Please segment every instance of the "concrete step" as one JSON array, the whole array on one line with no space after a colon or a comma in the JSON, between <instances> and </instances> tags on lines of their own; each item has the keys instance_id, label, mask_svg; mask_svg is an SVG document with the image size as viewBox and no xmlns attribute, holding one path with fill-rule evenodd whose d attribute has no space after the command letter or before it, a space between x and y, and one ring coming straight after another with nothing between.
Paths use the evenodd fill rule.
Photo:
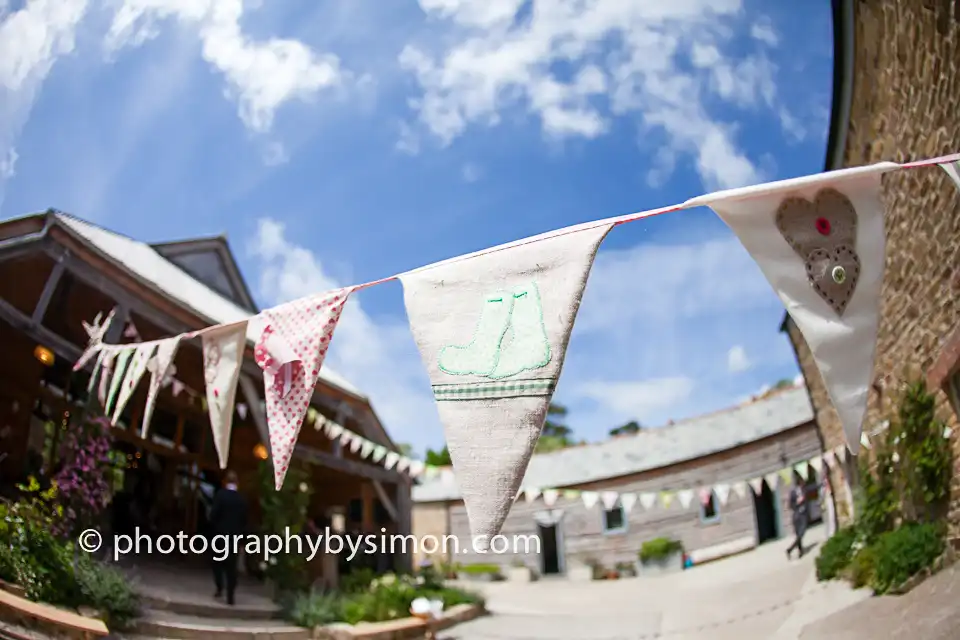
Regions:
<instances>
[{"instance_id":1,"label":"concrete step","mask_svg":"<svg viewBox=\"0 0 960 640\"><path fill-rule=\"evenodd\" d=\"M247 598L242 593L237 595L236 604L232 606L228 605L223 601L209 597L195 597L191 600L184 598L160 595L153 593L141 593L141 600L146 608L156 611L163 611L181 615L207 618L267 621L280 618L282 612L280 606L260 598Z\"/></svg>"},{"instance_id":2,"label":"concrete step","mask_svg":"<svg viewBox=\"0 0 960 640\"><path fill-rule=\"evenodd\" d=\"M278 621L204 617L178 614L167 611L147 610L142 617L138 619L132 632L138 637L196 640L212 639L217 640L308 640L312 637L311 631Z\"/></svg>"}]
</instances>

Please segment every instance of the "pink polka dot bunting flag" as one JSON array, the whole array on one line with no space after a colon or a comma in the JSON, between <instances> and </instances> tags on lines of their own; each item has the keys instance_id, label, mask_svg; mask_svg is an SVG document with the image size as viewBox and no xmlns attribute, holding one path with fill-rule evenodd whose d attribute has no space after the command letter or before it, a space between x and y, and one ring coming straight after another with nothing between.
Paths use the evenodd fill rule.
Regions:
<instances>
[{"instance_id":1,"label":"pink polka dot bunting flag","mask_svg":"<svg viewBox=\"0 0 960 640\"><path fill-rule=\"evenodd\" d=\"M347 300L353 287L330 291L282 305L263 312L264 326L255 349L255 360L264 373L267 418L277 491L282 487L303 421L310 404L317 379L335 330Z\"/></svg>"}]
</instances>

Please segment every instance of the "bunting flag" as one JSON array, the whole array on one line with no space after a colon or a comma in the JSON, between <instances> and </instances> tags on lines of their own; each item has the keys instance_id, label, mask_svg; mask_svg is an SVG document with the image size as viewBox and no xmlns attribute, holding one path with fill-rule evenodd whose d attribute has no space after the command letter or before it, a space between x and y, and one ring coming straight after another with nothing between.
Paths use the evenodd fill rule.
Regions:
<instances>
[{"instance_id":1,"label":"bunting flag","mask_svg":"<svg viewBox=\"0 0 960 640\"><path fill-rule=\"evenodd\" d=\"M732 484L732 489L739 499L743 499L746 497L748 486L745 481L738 481Z\"/></svg>"},{"instance_id":2,"label":"bunting flag","mask_svg":"<svg viewBox=\"0 0 960 640\"><path fill-rule=\"evenodd\" d=\"M127 366L133 352L132 348L120 348L117 353L113 365L112 378L104 407L104 412L105 416L112 416L116 398L125 377Z\"/></svg>"},{"instance_id":3,"label":"bunting flag","mask_svg":"<svg viewBox=\"0 0 960 640\"><path fill-rule=\"evenodd\" d=\"M649 492L644 492L639 494L639 500L644 510L648 510L652 509L655 505L657 500L657 494Z\"/></svg>"},{"instance_id":4,"label":"bunting flag","mask_svg":"<svg viewBox=\"0 0 960 640\"><path fill-rule=\"evenodd\" d=\"M371 461L375 463L378 463L385 458L389 450L385 446L381 445L376 445L373 450Z\"/></svg>"},{"instance_id":5,"label":"bunting flag","mask_svg":"<svg viewBox=\"0 0 960 640\"><path fill-rule=\"evenodd\" d=\"M731 487L727 484L721 483L714 486L713 492L717 497L722 507L727 505Z\"/></svg>"},{"instance_id":6,"label":"bunting flag","mask_svg":"<svg viewBox=\"0 0 960 640\"><path fill-rule=\"evenodd\" d=\"M685 203L709 206L731 227L780 297L808 345L842 423L848 447L857 454L873 371L880 312L880 292L885 261L883 215L880 191L882 173L898 167L893 163L880 164L716 193Z\"/></svg>"},{"instance_id":7,"label":"bunting flag","mask_svg":"<svg viewBox=\"0 0 960 640\"><path fill-rule=\"evenodd\" d=\"M764 476L764 480L768 487L771 492L777 489L781 482L781 478L780 473L774 472L768 474Z\"/></svg>"},{"instance_id":8,"label":"bunting flag","mask_svg":"<svg viewBox=\"0 0 960 640\"><path fill-rule=\"evenodd\" d=\"M118 352L113 349L104 349L101 353L101 371L98 392L98 400L106 415L107 412L108 390L111 384L115 368L116 359Z\"/></svg>"},{"instance_id":9,"label":"bunting flag","mask_svg":"<svg viewBox=\"0 0 960 640\"><path fill-rule=\"evenodd\" d=\"M540 490L536 488L526 488L524 492L527 503L531 503L535 501L540 495Z\"/></svg>"},{"instance_id":10,"label":"bunting flag","mask_svg":"<svg viewBox=\"0 0 960 640\"><path fill-rule=\"evenodd\" d=\"M620 503L625 513L629 514L634 506L637 500L637 495L632 493L626 493L619 496Z\"/></svg>"},{"instance_id":11,"label":"bunting flag","mask_svg":"<svg viewBox=\"0 0 960 640\"><path fill-rule=\"evenodd\" d=\"M87 390L88 395L92 393L94 388L95 387L99 376L102 372L102 368L105 355L105 351L102 349L98 349L97 358L94 364L93 370L89 379Z\"/></svg>"},{"instance_id":12,"label":"bunting flag","mask_svg":"<svg viewBox=\"0 0 960 640\"><path fill-rule=\"evenodd\" d=\"M255 360L264 373L267 418L277 491L282 486L305 415L312 399L317 379L335 330L352 288L342 288L287 303L262 312L262 329L255 351Z\"/></svg>"},{"instance_id":13,"label":"bunting flag","mask_svg":"<svg viewBox=\"0 0 960 640\"><path fill-rule=\"evenodd\" d=\"M960 189L960 161L954 160L950 162L940 163L939 165L945 172L953 182L958 189Z\"/></svg>"},{"instance_id":14,"label":"bunting flag","mask_svg":"<svg viewBox=\"0 0 960 640\"><path fill-rule=\"evenodd\" d=\"M486 541L500 532L540 435L561 369L570 335L596 251L612 224L563 230L511 245L511 251L496 251L452 260L400 275L411 329L431 381L453 466L456 470L473 537Z\"/></svg>"},{"instance_id":15,"label":"bunting flag","mask_svg":"<svg viewBox=\"0 0 960 640\"><path fill-rule=\"evenodd\" d=\"M148 363L156 347L156 343L144 343L139 345L134 349L120 388L116 406L113 412L113 424L117 423L131 397L147 369Z\"/></svg>"},{"instance_id":16,"label":"bunting flag","mask_svg":"<svg viewBox=\"0 0 960 640\"><path fill-rule=\"evenodd\" d=\"M688 509L692 503L694 495L694 491L687 489L676 492L676 496L679 502L683 509Z\"/></svg>"},{"instance_id":17,"label":"bunting flag","mask_svg":"<svg viewBox=\"0 0 960 640\"><path fill-rule=\"evenodd\" d=\"M139 340L140 336L138 331L135 325L132 320L129 320L125 328L123 333L123 337L133 340Z\"/></svg>"},{"instance_id":18,"label":"bunting flag","mask_svg":"<svg viewBox=\"0 0 960 640\"><path fill-rule=\"evenodd\" d=\"M597 492L591 491L582 491L581 494L581 498L585 507L588 509L592 509L598 503L599 495Z\"/></svg>"},{"instance_id":19,"label":"bunting flag","mask_svg":"<svg viewBox=\"0 0 960 640\"><path fill-rule=\"evenodd\" d=\"M600 498L605 510L612 510L617 504L621 495L613 491L606 491L601 493Z\"/></svg>"},{"instance_id":20,"label":"bunting flag","mask_svg":"<svg viewBox=\"0 0 960 640\"><path fill-rule=\"evenodd\" d=\"M160 389L171 367L181 340L180 336L167 339L157 342L156 350L152 358L148 361L147 370L151 373L141 429L141 437L146 439L156 400Z\"/></svg>"},{"instance_id":21,"label":"bunting flag","mask_svg":"<svg viewBox=\"0 0 960 640\"><path fill-rule=\"evenodd\" d=\"M239 401L236 405L236 410L238 415L242 420L246 420L248 413L248 408L246 404Z\"/></svg>"},{"instance_id":22,"label":"bunting flag","mask_svg":"<svg viewBox=\"0 0 960 640\"><path fill-rule=\"evenodd\" d=\"M556 502L559 497L559 492L556 490L550 489L542 492L542 496L544 504L549 507L552 507Z\"/></svg>"},{"instance_id":23,"label":"bunting flag","mask_svg":"<svg viewBox=\"0 0 960 640\"><path fill-rule=\"evenodd\" d=\"M661 491L659 495L660 502L664 508L669 508L672 503L674 497L674 493L670 491Z\"/></svg>"},{"instance_id":24,"label":"bunting flag","mask_svg":"<svg viewBox=\"0 0 960 640\"><path fill-rule=\"evenodd\" d=\"M809 460L808 464L818 476L822 472L823 466L823 459L819 456L815 456Z\"/></svg>"},{"instance_id":25,"label":"bunting flag","mask_svg":"<svg viewBox=\"0 0 960 640\"><path fill-rule=\"evenodd\" d=\"M236 391L246 343L247 321L232 324L204 332L201 336L202 344L207 410L209 414L214 443L218 456L221 469L226 469L228 460ZM276 461L277 450L271 441L271 451Z\"/></svg>"},{"instance_id":26,"label":"bunting flag","mask_svg":"<svg viewBox=\"0 0 960 640\"><path fill-rule=\"evenodd\" d=\"M749 485L753 491L756 496L760 496L762 493L763 485L766 480L762 477L757 477L749 480Z\"/></svg>"},{"instance_id":27,"label":"bunting flag","mask_svg":"<svg viewBox=\"0 0 960 640\"><path fill-rule=\"evenodd\" d=\"M83 322L83 328L88 337L88 345L74 365L72 371L77 371L83 368L92 356L97 352L101 351L103 340L115 316L116 308L113 308L108 314L106 318L101 321L101 313L98 313L93 322L89 323Z\"/></svg>"},{"instance_id":28,"label":"bunting flag","mask_svg":"<svg viewBox=\"0 0 960 640\"><path fill-rule=\"evenodd\" d=\"M393 469L397 464L399 462L400 456L397 452L387 452L384 463L384 467L388 470Z\"/></svg>"}]
</instances>

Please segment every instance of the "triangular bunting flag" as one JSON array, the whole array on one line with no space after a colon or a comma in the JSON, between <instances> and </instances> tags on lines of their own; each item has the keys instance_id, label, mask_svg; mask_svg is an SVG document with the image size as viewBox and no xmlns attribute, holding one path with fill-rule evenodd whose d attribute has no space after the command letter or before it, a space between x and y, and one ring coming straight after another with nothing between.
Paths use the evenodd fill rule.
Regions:
<instances>
[{"instance_id":1,"label":"triangular bunting flag","mask_svg":"<svg viewBox=\"0 0 960 640\"><path fill-rule=\"evenodd\" d=\"M396 467L398 472L404 472L408 471L410 466L413 461L411 459L401 455L398 461Z\"/></svg>"},{"instance_id":2,"label":"triangular bunting flag","mask_svg":"<svg viewBox=\"0 0 960 640\"><path fill-rule=\"evenodd\" d=\"M454 469L456 469L473 536L487 540L500 532L537 443L562 367L568 341L595 254L613 224L593 224L574 229L565 229L513 243L511 252L493 250L425 267L399 276L404 288L404 298L412 332L430 378Z\"/></svg>"},{"instance_id":3,"label":"triangular bunting flag","mask_svg":"<svg viewBox=\"0 0 960 640\"><path fill-rule=\"evenodd\" d=\"M659 495L660 502L664 508L669 508L673 501L674 493L669 491L661 491Z\"/></svg>"},{"instance_id":4,"label":"triangular bunting flag","mask_svg":"<svg viewBox=\"0 0 960 640\"><path fill-rule=\"evenodd\" d=\"M396 466L400 459L400 455L395 452L391 451L386 454L384 462L384 466L387 470L391 470Z\"/></svg>"},{"instance_id":5,"label":"triangular bunting flag","mask_svg":"<svg viewBox=\"0 0 960 640\"><path fill-rule=\"evenodd\" d=\"M831 468L835 466L836 462L836 457L834 451L828 451L823 454L822 459L826 466Z\"/></svg>"},{"instance_id":6,"label":"triangular bunting flag","mask_svg":"<svg viewBox=\"0 0 960 640\"><path fill-rule=\"evenodd\" d=\"M747 493L748 485L745 481L738 481L734 483L733 482L732 487L733 491L737 496L741 500L745 498Z\"/></svg>"},{"instance_id":7,"label":"triangular bunting flag","mask_svg":"<svg viewBox=\"0 0 960 640\"><path fill-rule=\"evenodd\" d=\"M861 433L860 440L860 445L867 449L872 449L868 434L866 433Z\"/></svg>"},{"instance_id":8,"label":"triangular bunting flag","mask_svg":"<svg viewBox=\"0 0 960 640\"><path fill-rule=\"evenodd\" d=\"M581 492L577 490L563 490L563 496L565 500L569 500L573 501L579 499L581 495Z\"/></svg>"},{"instance_id":9,"label":"triangular bunting flag","mask_svg":"<svg viewBox=\"0 0 960 640\"><path fill-rule=\"evenodd\" d=\"M606 492L602 492L600 496L602 503L606 511L612 510L616 505L618 501L620 496L617 492L608 491Z\"/></svg>"},{"instance_id":10,"label":"triangular bunting flag","mask_svg":"<svg viewBox=\"0 0 960 640\"><path fill-rule=\"evenodd\" d=\"M808 465L807 461L802 461L794 465L793 471L803 479L806 480L808 473Z\"/></svg>"},{"instance_id":11,"label":"triangular bunting flag","mask_svg":"<svg viewBox=\"0 0 960 640\"><path fill-rule=\"evenodd\" d=\"M778 472L780 478L783 486L789 486L792 482L794 473L793 469L789 467L785 467Z\"/></svg>"},{"instance_id":12,"label":"triangular bunting flag","mask_svg":"<svg viewBox=\"0 0 960 640\"><path fill-rule=\"evenodd\" d=\"M681 490L676 493L676 496L679 502L683 509L688 509L692 502L694 495L694 491L686 489L688 490Z\"/></svg>"},{"instance_id":13,"label":"triangular bunting flag","mask_svg":"<svg viewBox=\"0 0 960 640\"><path fill-rule=\"evenodd\" d=\"M277 491L281 488L305 415L312 399L317 379L336 327L352 288L343 288L289 302L262 312L263 328L254 352L256 361L264 373L267 414Z\"/></svg>"},{"instance_id":14,"label":"triangular bunting flag","mask_svg":"<svg viewBox=\"0 0 960 640\"><path fill-rule=\"evenodd\" d=\"M762 492L764 481L764 477L757 477L749 480L749 485L753 491L755 495L760 496ZM776 482L775 475L773 481Z\"/></svg>"},{"instance_id":15,"label":"triangular bunting flag","mask_svg":"<svg viewBox=\"0 0 960 640\"><path fill-rule=\"evenodd\" d=\"M176 354L180 341L180 336L158 341L155 353L148 363L147 368L151 373L141 429L141 437L145 439L148 433L153 411L159 391Z\"/></svg>"},{"instance_id":16,"label":"triangular bunting flag","mask_svg":"<svg viewBox=\"0 0 960 640\"><path fill-rule=\"evenodd\" d=\"M370 457L376 445L372 442L368 440L364 440L361 447L360 455L362 459L366 459Z\"/></svg>"},{"instance_id":17,"label":"triangular bunting flag","mask_svg":"<svg viewBox=\"0 0 960 640\"><path fill-rule=\"evenodd\" d=\"M328 434L331 439L338 439L342 437L345 431L344 427L338 424L334 423L330 423ZM342 440L341 441L342 444L346 444Z\"/></svg>"},{"instance_id":18,"label":"triangular bunting flag","mask_svg":"<svg viewBox=\"0 0 960 640\"><path fill-rule=\"evenodd\" d=\"M822 471L823 467L823 459L819 456L815 456L808 461L809 467L813 469L813 471L819 475Z\"/></svg>"},{"instance_id":19,"label":"triangular bunting flag","mask_svg":"<svg viewBox=\"0 0 960 640\"><path fill-rule=\"evenodd\" d=\"M810 349L844 429L847 444L856 454L867 406L868 391L872 382L880 309L880 290L883 278L885 251L883 208L880 196L881 173L898 167L890 162L876 165L829 172L823 174L711 194L686 202L685 206L709 205L739 237L783 302Z\"/></svg>"},{"instance_id":20,"label":"triangular bunting flag","mask_svg":"<svg viewBox=\"0 0 960 640\"><path fill-rule=\"evenodd\" d=\"M770 473L765 476L764 479L770 491L775 491L781 482L779 473L775 472L774 473Z\"/></svg>"},{"instance_id":21,"label":"triangular bunting flag","mask_svg":"<svg viewBox=\"0 0 960 640\"><path fill-rule=\"evenodd\" d=\"M353 453L358 453L363 445L364 439L358 435L350 433L349 450ZM421 473L423 470L421 468Z\"/></svg>"},{"instance_id":22,"label":"triangular bunting flag","mask_svg":"<svg viewBox=\"0 0 960 640\"><path fill-rule=\"evenodd\" d=\"M174 397L180 396L178 395L185 390L185 385L180 381L174 378L171 382L171 392Z\"/></svg>"},{"instance_id":23,"label":"triangular bunting flag","mask_svg":"<svg viewBox=\"0 0 960 640\"><path fill-rule=\"evenodd\" d=\"M115 316L116 308L110 311L105 319L101 323L101 315L99 312L91 325L83 321L83 327L88 336L88 344L84 351L74 365L72 370L77 371L82 369L93 355L101 350L103 340Z\"/></svg>"},{"instance_id":24,"label":"triangular bunting flag","mask_svg":"<svg viewBox=\"0 0 960 640\"><path fill-rule=\"evenodd\" d=\"M88 384L87 390L88 394L92 394L93 390L96 385L97 380L102 371L102 367L105 353L101 348L98 352L97 356Z\"/></svg>"},{"instance_id":25,"label":"triangular bunting flag","mask_svg":"<svg viewBox=\"0 0 960 640\"><path fill-rule=\"evenodd\" d=\"M551 507L555 504L559 496L559 492L555 490L550 489L542 492L543 501L546 506Z\"/></svg>"},{"instance_id":26,"label":"triangular bunting flag","mask_svg":"<svg viewBox=\"0 0 960 640\"><path fill-rule=\"evenodd\" d=\"M960 161L951 161L953 162L942 163L937 166L941 167L953 182L958 189L960 189Z\"/></svg>"},{"instance_id":27,"label":"triangular bunting flag","mask_svg":"<svg viewBox=\"0 0 960 640\"><path fill-rule=\"evenodd\" d=\"M620 503L625 513L630 513L632 509L637 501L637 495L633 493L626 493L619 496Z\"/></svg>"},{"instance_id":28,"label":"triangular bunting flag","mask_svg":"<svg viewBox=\"0 0 960 640\"><path fill-rule=\"evenodd\" d=\"M108 395L104 409L105 416L112 416L116 398L126 374L126 370L133 353L133 348L123 348L118 350L113 367L113 373Z\"/></svg>"},{"instance_id":29,"label":"triangular bunting flag","mask_svg":"<svg viewBox=\"0 0 960 640\"><path fill-rule=\"evenodd\" d=\"M409 474L413 477L419 477L423 473L425 469L425 465L422 461L412 460L409 465Z\"/></svg>"},{"instance_id":30,"label":"triangular bunting flag","mask_svg":"<svg viewBox=\"0 0 960 640\"><path fill-rule=\"evenodd\" d=\"M104 348L101 352L101 371L97 397L101 407L103 408L104 414L107 414L108 404L108 390L112 385L112 378L115 377L116 367L117 350L110 348Z\"/></svg>"},{"instance_id":31,"label":"triangular bunting flag","mask_svg":"<svg viewBox=\"0 0 960 640\"><path fill-rule=\"evenodd\" d=\"M139 340L140 336L138 331L135 325L132 320L129 320L124 330L123 337L133 340Z\"/></svg>"},{"instance_id":32,"label":"triangular bunting flag","mask_svg":"<svg viewBox=\"0 0 960 640\"><path fill-rule=\"evenodd\" d=\"M646 510L650 510L655 506L657 498L657 494L650 492L644 492L639 494L639 500L642 507Z\"/></svg>"},{"instance_id":33,"label":"triangular bunting flag","mask_svg":"<svg viewBox=\"0 0 960 640\"><path fill-rule=\"evenodd\" d=\"M113 414L113 424L118 422L126 406L147 369L150 360L156 347L156 342L139 344L134 350L122 382Z\"/></svg>"},{"instance_id":34,"label":"triangular bunting flag","mask_svg":"<svg viewBox=\"0 0 960 640\"><path fill-rule=\"evenodd\" d=\"M531 487L532 488L526 488L524 491L525 498L527 503L531 503L535 501L541 494L540 489Z\"/></svg>"},{"instance_id":35,"label":"triangular bunting flag","mask_svg":"<svg viewBox=\"0 0 960 640\"><path fill-rule=\"evenodd\" d=\"M373 450L371 458L371 462L378 463L387 455L388 450L385 446L381 445L376 445Z\"/></svg>"},{"instance_id":36,"label":"triangular bunting flag","mask_svg":"<svg viewBox=\"0 0 960 640\"><path fill-rule=\"evenodd\" d=\"M729 484L725 484L721 483L714 486L713 491L717 497L720 502L721 506L726 506L729 496L731 487Z\"/></svg>"},{"instance_id":37,"label":"triangular bunting flag","mask_svg":"<svg viewBox=\"0 0 960 640\"><path fill-rule=\"evenodd\" d=\"M201 333L202 343L207 410L209 414L214 443L218 456L221 469L225 469L228 463L236 390L243 361L246 339L247 321L218 327ZM276 442L271 433L270 451L273 456L275 473L278 465L277 455L279 443ZM285 472L287 463L280 461Z\"/></svg>"}]
</instances>

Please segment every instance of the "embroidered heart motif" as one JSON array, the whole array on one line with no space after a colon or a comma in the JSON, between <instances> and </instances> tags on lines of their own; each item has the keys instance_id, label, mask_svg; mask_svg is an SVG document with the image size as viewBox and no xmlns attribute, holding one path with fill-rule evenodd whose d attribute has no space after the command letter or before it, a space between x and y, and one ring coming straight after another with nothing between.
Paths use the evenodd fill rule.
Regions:
<instances>
[{"instance_id":1,"label":"embroidered heart motif","mask_svg":"<svg viewBox=\"0 0 960 640\"><path fill-rule=\"evenodd\" d=\"M799 256L804 260L808 281L817 293L841 317L857 289L861 268L856 249L857 212L849 198L831 187L818 192L813 201L798 197L788 197L781 202L776 214L776 224L783 237Z\"/></svg>"}]
</instances>

